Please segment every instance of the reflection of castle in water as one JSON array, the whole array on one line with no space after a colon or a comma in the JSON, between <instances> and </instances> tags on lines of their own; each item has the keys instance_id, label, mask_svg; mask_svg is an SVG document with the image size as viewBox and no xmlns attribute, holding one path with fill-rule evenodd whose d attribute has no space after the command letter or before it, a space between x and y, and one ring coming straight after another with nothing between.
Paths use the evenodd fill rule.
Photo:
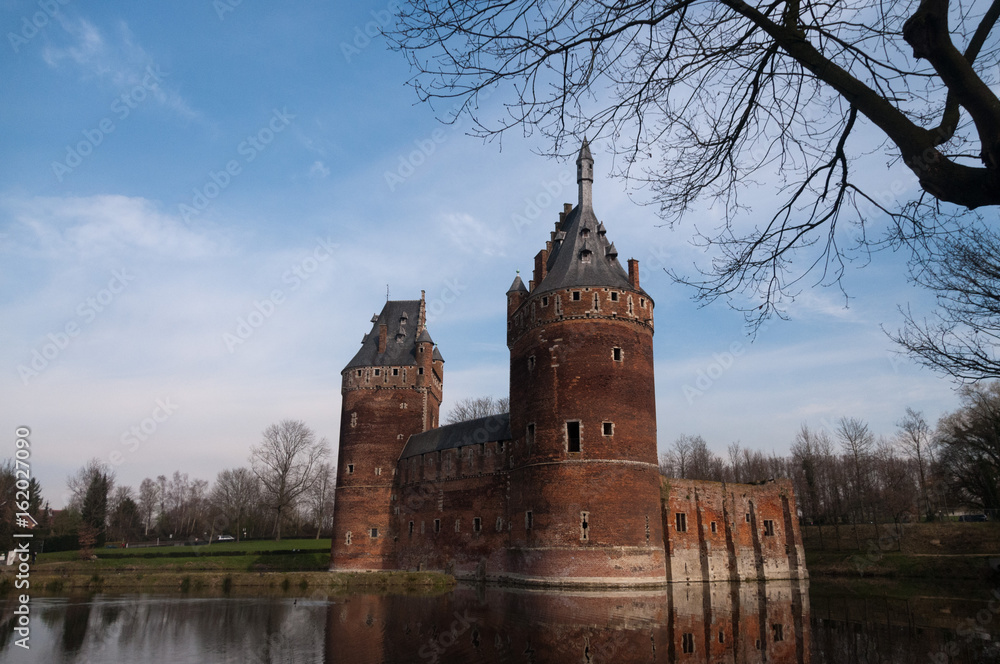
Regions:
<instances>
[{"instance_id":1,"label":"reflection of castle in water","mask_svg":"<svg viewBox=\"0 0 1000 664\"><path fill-rule=\"evenodd\" d=\"M793 581L756 584L702 583L672 586L657 591L603 592L546 592L489 587L459 587L450 596L439 598L441 610L428 611L428 598L393 596L352 596L330 609L326 634L328 663L349 648L352 662L422 661L427 662L682 662L694 664L809 663L809 594L805 582Z\"/></svg>"}]
</instances>

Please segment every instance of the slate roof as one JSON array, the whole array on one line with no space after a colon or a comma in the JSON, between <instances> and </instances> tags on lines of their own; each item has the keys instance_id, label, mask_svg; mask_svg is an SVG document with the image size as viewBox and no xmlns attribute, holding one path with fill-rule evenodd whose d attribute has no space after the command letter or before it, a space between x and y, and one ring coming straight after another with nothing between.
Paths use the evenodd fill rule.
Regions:
<instances>
[{"instance_id":1,"label":"slate roof","mask_svg":"<svg viewBox=\"0 0 1000 664\"><path fill-rule=\"evenodd\" d=\"M410 436L399 458L405 459L431 452L457 448L466 445L511 440L509 412L447 425Z\"/></svg>"},{"instance_id":2,"label":"slate roof","mask_svg":"<svg viewBox=\"0 0 1000 664\"><path fill-rule=\"evenodd\" d=\"M373 326L371 331L363 337L361 348L345 368L373 366L411 366L416 364L416 355L415 348L420 308L420 300L405 300L401 301L387 301L381 313L372 318ZM384 322L387 326L387 336L385 353L378 353L379 327Z\"/></svg>"},{"instance_id":3,"label":"slate roof","mask_svg":"<svg viewBox=\"0 0 1000 664\"><path fill-rule=\"evenodd\" d=\"M507 294L514 292L524 291L526 294L528 291L518 273L507 292Z\"/></svg>"},{"instance_id":4,"label":"slate roof","mask_svg":"<svg viewBox=\"0 0 1000 664\"><path fill-rule=\"evenodd\" d=\"M598 287L631 288L627 273L618 260L616 251L603 232L598 232L599 223L592 208L577 205L560 225L553 247L546 264L547 274L537 286L537 292L542 292L580 286Z\"/></svg>"}]
</instances>

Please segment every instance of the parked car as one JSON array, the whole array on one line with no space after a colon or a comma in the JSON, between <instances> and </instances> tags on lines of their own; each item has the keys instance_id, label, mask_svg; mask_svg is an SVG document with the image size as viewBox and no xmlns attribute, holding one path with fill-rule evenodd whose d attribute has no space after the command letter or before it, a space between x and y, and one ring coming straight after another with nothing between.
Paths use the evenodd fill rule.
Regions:
<instances>
[{"instance_id":1,"label":"parked car","mask_svg":"<svg viewBox=\"0 0 1000 664\"><path fill-rule=\"evenodd\" d=\"M988 519L985 514L968 514L966 515L961 515L958 520L961 522L986 522Z\"/></svg>"},{"instance_id":2,"label":"parked car","mask_svg":"<svg viewBox=\"0 0 1000 664\"><path fill-rule=\"evenodd\" d=\"M235 537L228 535L219 535L216 539L217 542L220 542L235 541Z\"/></svg>"}]
</instances>

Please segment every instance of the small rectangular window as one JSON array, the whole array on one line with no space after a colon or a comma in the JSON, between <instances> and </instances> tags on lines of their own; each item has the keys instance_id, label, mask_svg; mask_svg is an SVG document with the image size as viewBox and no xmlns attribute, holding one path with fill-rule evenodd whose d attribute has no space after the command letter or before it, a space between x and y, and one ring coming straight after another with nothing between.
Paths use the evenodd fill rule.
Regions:
<instances>
[{"instance_id":1,"label":"small rectangular window","mask_svg":"<svg viewBox=\"0 0 1000 664\"><path fill-rule=\"evenodd\" d=\"M676 530L679 532L687 532L686 521L686 513L675 513L675 520Z\"/></svg>"},{"instance_id":2,"label":"small rectangular window","mask_svg":"<svg viewBox=\"0 0 1000 664\"><path fill-rule=\"evenodd\" d=\"M610 295L610 300L614 302L618 302L618 292L611 292Z\"/></svg>"},{"instance_id":3,"label":"small rectangular window","mask_svg":"<svg viewBox=\"0 0 1000 664\"><path fill-rule=\"evenodd\" d=\"M570 453L578 453L581 449L581 429L579 421L571 421L566 423L567 439L567 448Z\"/></svg>"},{"instance_id":4,"label":"small rectangular window","mask_svg":"<svg viewBox=\"0 0 1000 664\"><path fill-rule=\"evenodd\" d=\"M542 299L542 306L545 307L548 305L548 300L550 299L546 296L543 296Z\"/></svg>"},{"instance_id":5,"label":"small rectangular window","mask_svg":"<svg viewBox=\"0 0 1000 664\"><path fill-rule=\"evenodd\" d=\"M530 422L527 426L526 437L526 445L530 448L534 444L535 432L535 424Z\"/></svg>"},{"instance_id":6,"label":"small rectangular window","mask_svg":"<svg viewBox=\"0 0 1000 664\"><path fill-rule=\"evenodd\" d=\"M382 469L380 468L376 468L375 471L375 475L380 477Z\"/></svg>"},{"instance_id":7,"label":"small rectangular window","mask_svg":"<svg viewBox=\"0 0 1000 664\"><path fill-rule=\"evenodd\" d=\"M764 520L764 536L774 536L774 525L772 520Z\"/></svg>"},{"instance_id":8,"label":"small rectangular window","mask_svg":"<svg viewBox=\"0 0 1000 664\"><path fill-rule=\"evenodd\" d=\"M409 521L408 528L408 532L410 537L412 537L414 532L414 521Z\"/></svg>"},{"instance_id":9,"label":"small rectangular window","mask_svg":"<svg viewBox=\"0 0 1000 664\"><path fill-rule=\"evenodd\" d=\"M440 530L440 523L441 525L440 519L434 519L434 532L439 534Z\"/></svg>"},{"instance_id":10,"label":"small rectangular window","mask_svg":"<svg viewBox=\"0 0 1000 664\"><path fill-rule=\"evenodd\" d=\"M581 297L581 292L579 291L572 291L572 300L575 301L580 301Z\"/></svg>"},{"instance_id":11,"label":"small rectangular window","mask_svg":"<svg viewBox=\"0 0 1000 664\"><path fill-rule=\"evenodd\" d=\"M399 374L399 369L397 368L393 368L392 371L392 375L394 376L398 376Z\"/></svg>"},{"instance_id":12,"label":"small rectangular window","mask_svg":"<svg viewBox=\"0 0 1000 664\"><path fill-rule=\"evenodd\" d=\"M750 514L748 513L745 514L745 519L746 523L750 523Z\"/></svg>"},{"instance_id":13,"label":"small rectangular window","mask_svg":"<svg viewBox=\"0 0 1000 664\"><path fill-rule=\"evenodd\" d=\"M617 362L622 362L622 351L620 347L613 347L613 360Z\"/></svg>"},{"instance_id":14,"label":"small rectangular window","mask_svg":"<svg viewBox=\"0 0 1000 664\"><path fill-rule=\"evenodd\" d=\"M718 532L717 531L717 523L713 520L710 524L711 531L713 534Z\"/></svg>"},{"instance_id":15,"label":"small rectangular window","mask_svg":"<svg viewBox=\"0 0 1000 664\"><path fill-rule=\"evenodd\" d=\"M356 374L359 378L362 374L362 370L360 369L358 369L356 373Z\"/></svg>"},{"instance_id":16,"label":"small rectangular window","mask_svg":"<svg viewBox=\"0 0 1000 664\"><path fill-rule=\"evenodd\" d=\"M375 369L374 371L374 375L376 376L380 376L380 369Z\"/></svg>"},{"instance_id":17,"label":"small rectangular window","mask_svg":"<svg viewBox=\"0 0 1000 664\"><path fill-rule=\"evenodd\" d=\"M379 535L378 528L371 528L371 538L377 538Z\"/></svg>"},{"instance_id":18,"label":"small rectangular window","mask_svg":"<svg viewBox=\"0 0 1000 664\"><path fill-rule=\"evenodd\" d=\"M772 624L773 634L773 638L774 642L783 642L783 624Z\"/></svg>"},{"instance_id":19,"label":"small rectangular window","mask_svg":"<svg viewBox=\"0 0 1000 664\"><path fill-rule=\"evenodd\" d=\"M525 528L529 530L533 527L533 515L531 510L525 512Z\"/></svg>"},{"instance_id":20,"label":"small rectangular window","mask_svg":"<svg viewBox=\"0 0 1000 664\"><path fill-rule=\"evenodd\" d=\"M497 517L496 522L496 531L501 533L503 525L503 521L501 517Z\"/></svg>"},{"instance_id":21,"label":"small rectangular window","mask_svg":"<svg viewBox=\"0 0 1000 664\"><path fill-rule=\"evenodd\" d=\"M418 367L418 375L423 375L424 371L423 367Z\"/></svg>"},{"instance_id":22,"label":"small rectangular window","mask_svg":"<svg viewBox=\"0 0 1000 664\"><path fill-rule=\"evenodd\" d=\"M611 422L603 422L602 426L603 428L603 436L612 436L614 431L614 424Z\"/></svg>"},{"instance_id":23,"label":"small rectangular window","mask_svg":"<svg viewBox=\"0 0 1000 664\"><path fill-rule=\"evenodd\" d=\"M348 464L348 474L353 474L354 470L354 464Z\"/></svg>"},{"instance_id":24,"label":"small rectangular window","mask_svg":"<svg viewBox=\"0 0 1000 664\"><path fill-rule=\"evenodd\" d=\"M725 642L725 633L721 630L718 635L718 639L720 644L724 644Z\"/></svg>"},{"instance_id":25,"label":"small rectangular window","mask_svg":"<svg viewBox=\"0 0 1000 664\"><path fill-rule=\"evenodd\" d=\"M479 517L474 517L474 519L473 528L474 532L481 532L481 518Z\"/></svg>"},{"instance_id":26,"label":"small rectangular window","mask_svg":"<svg viewBox=\"0 0 1000 664\"><path fill-rule=\"evenodd\" d=\"M693 633L683 633L682 638L682 650L684 654L689 654L694 653L694 637Z\"/></svg>"}]
</instances>

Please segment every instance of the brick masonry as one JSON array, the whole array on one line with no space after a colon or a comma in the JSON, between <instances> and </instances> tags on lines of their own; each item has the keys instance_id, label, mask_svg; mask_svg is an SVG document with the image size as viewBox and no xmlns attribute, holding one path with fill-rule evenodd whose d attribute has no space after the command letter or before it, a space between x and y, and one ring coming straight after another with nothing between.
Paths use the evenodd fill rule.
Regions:
<instances>
[{"instance_id":1,"label":"brick masonry","mask_svg":"<svg viewBox=\"0 0 1000 664\"><path fill-rule=\"evenodd\" d=\"M403 453L411 437L436 427L443 383L443 363L424 327L424 300L420 299L415 341L406 335L407 315L401 313L399 332L391 337L389 314L417 305L416 301L388 302L364 341L371 354L368 364L360 363L361 352L343 372L341 431L331 570L442 570L461 577L558 586L652 586L675 582L794 579L807 577L793 493L790 482L742 485L661 478L658 473L653 352L653 299L640 288L638 262L630 258L626 275L612 247L590 209L579 207L566 206L545 247L537 256L529 290L518 277L507 294L507 339L510 352L510 439L497 440L496 430L474 431L457 443ZM559 264L559 243L587 259L554 277L546 269ZM579 173L587 173L588 149L578 162ZM589 188L583 179L580 199L589 205ZM395 357L399 365L379 365L382 357ZM567 239L567 230L580 236L577 246ZM603 260L598 272L587 273L594 261ZM609 285L590 285L595 274ZM607 254L595 259L590 246ZM413 346L390 348L394 340Z\"/></svg>"}]
</instances>

